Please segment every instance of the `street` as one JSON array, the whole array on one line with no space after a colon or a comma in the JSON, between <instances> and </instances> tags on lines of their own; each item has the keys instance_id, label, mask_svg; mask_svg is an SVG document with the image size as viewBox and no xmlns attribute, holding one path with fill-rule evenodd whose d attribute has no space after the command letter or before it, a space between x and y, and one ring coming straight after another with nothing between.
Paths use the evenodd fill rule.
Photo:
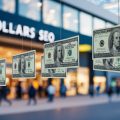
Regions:
<instances>
[{"instance_id":1,"label":"street","mask_svg":"<svg viewBox=\"0 0 120 120\"><path fill-rule=\"evenodd\" d=\"M120 101L118 101L114 99L113 101L109 103L110 102L105 102L105 100L104 101L103 103L99 103L86 105L81 105L69 107L64 107L66 108L61 107L57 107L53 109L43 110L38 111L23 112L19 113L7 114L0 115L0 120L120 120ZM96 97L98 98L93 98L93 100L88 98L85 98L80 99L81 103L82 101L82 99L84 99L92 101L96 101L97 99L107 99L104 97ZM73 102L79 101L77 100L80 98L76 98L76 101L74 99ZM16 109L19 109L19 107L17 108L16 106ZM55 104L53 103L48 103L51 104ZM59 102L57 103L58 104L59 104ZM2 110L1 108L0 111ZM4 108L3 110L5 110Z\"/></svg>"},{"instance_id":2,"label":"street","mask_svg":"<svg viewBox=\"0 0 120 120\"><path fill-rule=\"evenodd\" d=\"M120 120L120 103L118 102L116 103L110 103L99 105L88 106L82 107L74 107L70 108L62 109L51 110L38 112L34 112L19 114L6 115L2 115L0 116L0 120L109 120L107 119L112 120Z\"/></svg>"}]
</instances>

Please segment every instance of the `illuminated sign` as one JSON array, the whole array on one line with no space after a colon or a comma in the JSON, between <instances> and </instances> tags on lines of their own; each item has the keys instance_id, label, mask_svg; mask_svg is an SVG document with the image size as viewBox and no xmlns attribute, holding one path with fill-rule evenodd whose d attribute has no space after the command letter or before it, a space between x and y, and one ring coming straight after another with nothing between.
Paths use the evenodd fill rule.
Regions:
<instances>
[{"instance_id":1,"label":"illuminated sign","mask_svg":"<svg viewBox=\"0 0 120 120\"><path fill-rule=\"evenodd\" d=\"M38 40L43 41L50 42L54 42L55 38L55 34L52 32L50 32L46 30L42 30L42 29L38 31L36 31L35 27L31 27L24 25L20 25L22 24L15 25L11 22L7 23L6 21L1 21L0 19L0 32L3 32L4 33L18 36L30 38L30 39L34 39L36 38L36 34L37 32L39 33L38 36Z\"/></svg>"}]
</instances>

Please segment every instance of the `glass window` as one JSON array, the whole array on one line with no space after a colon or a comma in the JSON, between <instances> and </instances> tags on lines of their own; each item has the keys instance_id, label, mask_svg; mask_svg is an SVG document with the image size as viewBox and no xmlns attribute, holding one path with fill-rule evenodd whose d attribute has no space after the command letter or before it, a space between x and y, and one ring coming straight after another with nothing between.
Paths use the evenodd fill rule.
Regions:
<instances>
[{"instance_id":1,"label":"glass window","mask_svg":"<svg viewBox=\"0 0 120 120\"><path fill-rule=\"evenodd\" d=\"M92 35L92 16L88 14L81 12L80 13L80 33L90 36Z\"/></svg>"},{"instance_id":2,"label":"glass window","mask_svg":"<svg viewBox=\"0 0 120 120\"><path fill-rule=\"evenodd\" d=\"M0 0L0 9L7 12L14 13L15 11L15 0Z\"/></svg>"},{"instance_id":3,"label":"glass window","mask_svg":"<svg viewBox=\"0 0 120 120\"><path fill-rule=\"evenodd\" d=\"M34 20L38 20L39 21L41 19L40 14L40 12L42 4L40 1L41 0L19 0L19 13L20 15Z\"/></svg>"},{"instance_id":4,"label":"glass window","mask_svg":"<svg viewBox=\"0 0 120 120\"><path fill-rule=\"evenodd\" d=\"M94 18L94 22L93 25L94 23L93 27L94 29L98 29L105 28L105 21L102 20L98 18Z\"/></svg>"},{"instance_id":5,"label":"glass window","mask_svg":"<svg viewBox=\"0 0 120 120\"><path fill-rule=\"evenodd\" d=\"M114 25L114 24L107 22L106 24L106 28L113 27Z\"/></svg>"},{"instance_id":6,"label":"glass window","mask_svg":"<svg viewBox=\"0 0 120 120\"><path fill-rule=\"evenodd\" d=\"M73 31L78 32L78 11L69 7L65 6L63 8L63 27L66 29Z\"/></svg>"},{"instance_id":7,"label":"glass window","mask_svg":"<svg viewBox=\"0 0 120 120\"><path fill-rule=\"evenodd\" d=\"M60 27L61 25L61 7L60 3L55 2L51 0L44 0L43 3L43 19L44 23L49 24L51 25Z\"/></svg>"}]
</instances>

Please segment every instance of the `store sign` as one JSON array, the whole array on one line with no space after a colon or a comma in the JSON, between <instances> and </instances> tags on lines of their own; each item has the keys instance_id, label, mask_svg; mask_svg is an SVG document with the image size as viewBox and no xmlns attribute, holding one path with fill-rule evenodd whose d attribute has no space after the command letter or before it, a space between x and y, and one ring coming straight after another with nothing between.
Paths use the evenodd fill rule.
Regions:
<instances>
[{"instance_id":1,"label":"store sign","mask_svg":"<svg viewBox=\"0 0 120 120\"><path fill-rule=\"evenodd\" d=\"M53 42L55 41L55 34L52 32L48 32L50 31L40 29L39 31L37 31L36 31L35 27L31 27L24 25L20 25L22 24L15 25L11 22L7 23L9 22L3 21L0 20L0 32L3 32L4 33L18 36L25 37L32 39L35 39L37 35L35 34L38 32L38 40L52 43Z\"/></svg>"}]
</instances>

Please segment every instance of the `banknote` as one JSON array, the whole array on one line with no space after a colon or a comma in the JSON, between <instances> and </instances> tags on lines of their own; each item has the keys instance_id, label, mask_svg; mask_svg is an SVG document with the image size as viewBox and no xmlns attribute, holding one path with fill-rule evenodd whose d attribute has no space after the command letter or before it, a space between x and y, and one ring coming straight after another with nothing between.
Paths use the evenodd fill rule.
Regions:
<instances>
[{"instance_id":1,"label":"banknote","mask_svg":"<svg viewBox=\"0 0 120 120\"><path fill-rule=\"evenodd\" d=\"M32 78L36 77L35 62L35 56L36 52L37 51L33 50L31 51L30 51L20 54L13 56L12 65L12 74L13 78Z\"/></svg>"},{"instance_id":2,"label":"banknote","mask_svg":"<svg viewBox=\"0 0 120 120\"><path fill-rule=\"evenodd\" d=\"M76 37L73 37L65 39L52 43L45 44L44 49L45 64L45 68L50 68L65 67L69 68L70 67L78 67L79 65L79 36L74 36Z\"/></svg>"},{"instance_id":3,"label":"banknote","mask_svg":"<svg viewBox=\"0 0 120 120\"><path fill-rule=\"evenodd\" d=\"M45 68L44 59L43 55L42 57L41 62L41 73L42 77L55 78L62 78L66 77L66 68L61 68L53 69L49 69Z\"/></svg>"},{"instance_id":4,"label":"banknote","mask_svg":"<svg viewBox=\"0 0 120 120\"><path fill-rule=\"evenodd\" d=\"M93 66L94 70L108 71L119 72L120 72L120 57L111 57L113 58L109 57L111 58L101 58L103 59L99 58L95 58L93 61Z\"/></svg>"},{"instance_id":5,"label":"banknote","mask_svg":"<svg viewBox=\"0 0 120 120\"><path fill-rule=\"evenodd\" d=\"M6 60L4 59L0 59L0 86L5 86L6 84Z\"/></svg>"},{"instance_id":6,"label":"banknote","mask_svg":"<svg viewBox=\"0 0 120 120\"><path fill-rule=\"evenodd\" d=\"M93 60L94 58L111 57L116 57L120 55L120 26L118 26L114 27L105 29L97 30L93 31Z\"/></svg>"}]
</instances>

